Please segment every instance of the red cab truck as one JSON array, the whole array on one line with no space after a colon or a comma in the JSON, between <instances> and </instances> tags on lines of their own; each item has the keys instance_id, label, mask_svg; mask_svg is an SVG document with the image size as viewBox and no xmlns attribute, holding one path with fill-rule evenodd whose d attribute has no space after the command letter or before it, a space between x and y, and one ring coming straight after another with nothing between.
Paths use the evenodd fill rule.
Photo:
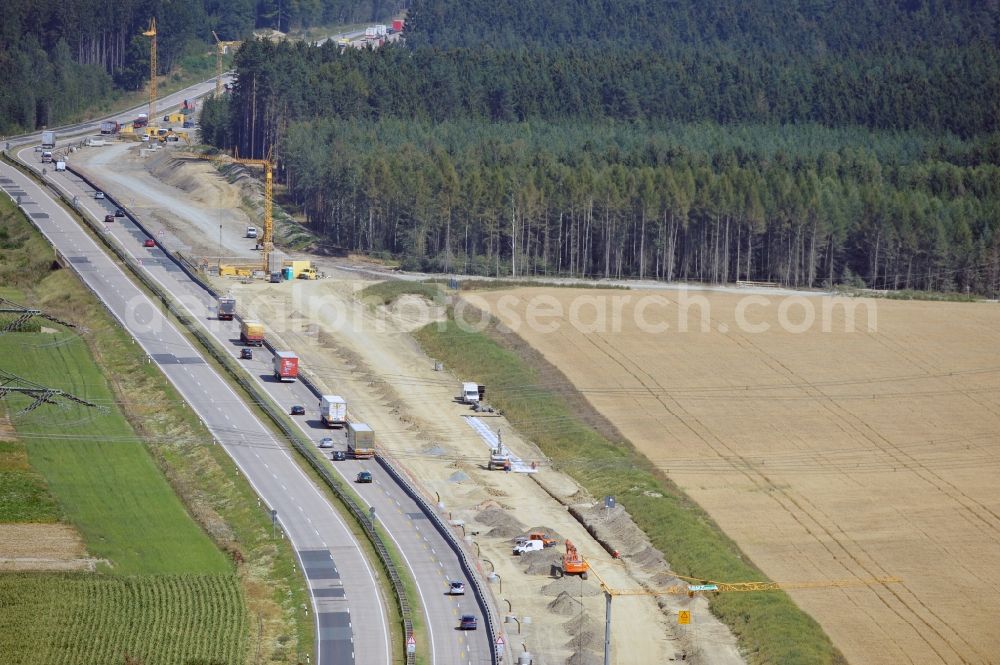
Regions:
<instances>
[{"instance_id":1,"label":"red cab truck","mask_svg":"<svg viewBox=\"0 0 1000 665\"><path fill-rule=\"evenodd\" d=\"M291 382L297 379L299 358L295 353L288 351L277 351L274 356L273 361L274 379L284 382Z\"/></svg>"}]
</instances>

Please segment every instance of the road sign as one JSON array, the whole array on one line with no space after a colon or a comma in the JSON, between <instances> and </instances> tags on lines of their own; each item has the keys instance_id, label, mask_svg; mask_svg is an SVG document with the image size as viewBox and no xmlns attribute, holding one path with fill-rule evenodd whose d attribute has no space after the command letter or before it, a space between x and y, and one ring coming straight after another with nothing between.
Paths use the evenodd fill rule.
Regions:
<instances>
[{"instance_id":1,"label":"road sign","mask_svg":"<svg viewBox=\"0 0 1000 665\"><path fill-rule=\"evenodd\" d=\"M407 649L407 653L415 653L415 637L411 634L407 639L406 645Z\"/></svg>"},{"instance_id":2,"label":"road sign","mask_svg":"<svg viewBox=\"0 0 1000 665\"><path fill-rule=\"evenodd\" d=\"M497 637L495 644L498 657L502 657L504 653L505 641L502 635Z\"/></svg>"},{"instance_id":3,"label":"road sign","mask_svg":"<svg viewBox=\"0 0 1000 665\"><path fill-rule=\"evenodd\" d=\"M714 584L704 584L702 585L688 585L688 591L718 591L718 586Z\"/></svg>"},{"instance_id":4,"label":"road sign","mask_svg":"<svg viewBox=\"0 0 1000 665\"><path fill-rule=\"evenodd\" d=\"M690 611L686 610L678 610L678 624L685 625L690 624L691 620Z\"/></svg>"}]
</instances>

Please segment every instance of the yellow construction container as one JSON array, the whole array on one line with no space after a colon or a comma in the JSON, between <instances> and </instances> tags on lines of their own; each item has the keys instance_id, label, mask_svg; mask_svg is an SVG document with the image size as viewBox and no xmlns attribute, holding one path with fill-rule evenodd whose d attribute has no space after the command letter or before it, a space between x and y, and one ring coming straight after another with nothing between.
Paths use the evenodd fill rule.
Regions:
<instances>
[{"instance_id":1,"label":"yellow construction container","mask_svg":"<svg viewBox=\"0 0 1000 665\"><path fill-rule=\"evenodd\" d=\"M177 112L170 113L164 116L164 121L170 124L182 124L186 117L184 114L179 111L175 111Z\"/></svg>"},{"instance_id":2,"label":"yellow construction container","mask_svg":"<svg viewBox=\"0 0 1000 665\"><path fill-rule=\"evenodd\" d=\"M311 261L306 260L304 261L298 260L300 261L286 261L283 263L283 267L292 269L292 278L297 279L301 273L312 268Z\"/></svg>"},{"instance_id":3,"label":"yellow construction container","mask_svg":"<svg viewBox=\"0 0 1000 665\"><path fill-rule=\"evenodd\" d=\"M219 276L251 277L257 266L230 265L224 264L219 267Z\"/></svg>"}]
</instances>

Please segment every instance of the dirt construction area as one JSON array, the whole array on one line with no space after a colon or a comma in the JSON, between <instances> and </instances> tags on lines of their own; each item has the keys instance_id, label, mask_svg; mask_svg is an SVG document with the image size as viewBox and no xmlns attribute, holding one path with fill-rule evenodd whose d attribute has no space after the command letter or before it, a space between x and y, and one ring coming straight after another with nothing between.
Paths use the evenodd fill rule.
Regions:
<instances>
[{"instance_id":1,"label":"dirt construction area","mask_svg":"<svg viewBox=\"0 0 1000 665\"><path fill-rule=\"evenodd\" d=\"M662 584L662 572L668 567L622 510L613 515L614 542L622 544L623 559L615 562L566 509L571 505L591 516L594 523L604 522L606 515L570 477L547 469L535 474L487 470L489 447L467 421L471 409L453 401L459 390L459 378L434 369L434 362L424 354L408 332L444 314L418 297L404 297L389 307L359 303L356 292L371 283L343 278L308 282L228 284L248 315L269 323L268 335L301 356L304 372L326 391L346 396L351 417L369 424L376 430L381 452L394 458L431 500L443 503L451 519L461 522L486 574L492 569L501 577L492 589L502 615L508 612L522 620L530 616L530 622L505 626L518 654L523 643L536 657L536 663L600 664L604 638L604 601L593 575L586 582L577 577L553 578L553 566L561 566L562 546L516 557L511 554L514 537L540 530L561 541L572 539L612 587L628 589ZM661 607L654 598L638 596L615 599L612 647L614 663L687 661L723 665L741 663L732 634L708 613L705 599L665 598ZM524 461L543 458L531 443L522 439L503 417L477 418L491 431L501 430L503 443ZM676 610L689 609L705 629L702 635L687 634L676 625ZM337 275L336 268L326 267L327 273Z\"/></svg>"},{"instance_id":2,"label":"dirt construction area","mask_svg":"<svg viewBox=\"0 0 1000 665\"><path fill-rule=\"evenodd\" d=\"M585 582L578 577L554 578L553 563L560 563L561 541L570 538L615 589L662 586L666 564L622 510L613 513L609 525L624 557L614 561L568 508L590 520L597 502L567 476L548 470L535 474L486 470L490 447L468 421L469 408L454 402L460 378L438 370L408 333L442 314L417 297L403 297L388 308L358 302L357 292L372 283L355 279L358 274L328 259L310 257L329 279L271 284L219 279L219 286L236 294L239 314L264 321L270 337L301 356L302 370L327 392L345 396L351 416L373 426L381 452L395 458L431 501L441 501L450 519L460 524L484 573L494 570L499 576L489 587L501 614L516 617L504 625L511 654L531 650L536 665L585 665L602 663L604 601L593 575ZM252 219L232 206L248 197L244 183L231 184L204 163L171 161L168 155L141 155L136 146L116 146L77 154L75 165L83 168L105 190L119 197L157 234L165 248L200 255L239 255L247 250L243 230ZM633 597L615 599L611 661L618 665L679 661L725 665L742 663L733 635L709 613L705 599ZM531 443L522 439L502 417L478 418L490 432L502 431L503 444L525 461L542 457ZM513 538L533 530L545 531L560 541L560 546L520 557L512 556ZM690 609L699 632L677 625L677 610ZM598 509L601 522L609 516Z\"/></svg>"},{"instance_id":3,"label":"dirt construction area","mask_svg":"<svg viewBox=\"0 0 1000 665\"><path fill-rule=\"evenodd\" d=\"M466 303L489 309L568 377L586 399L705 509L773 581L864 580L894 575L901 583L791 591L792 598L819 622L851 663L996 663L1000 652L1000 448L1000 307L995 303L943 303L683 291L638 292L564 289L518 289L466 296Z\"/></svg>"}]
</instances>

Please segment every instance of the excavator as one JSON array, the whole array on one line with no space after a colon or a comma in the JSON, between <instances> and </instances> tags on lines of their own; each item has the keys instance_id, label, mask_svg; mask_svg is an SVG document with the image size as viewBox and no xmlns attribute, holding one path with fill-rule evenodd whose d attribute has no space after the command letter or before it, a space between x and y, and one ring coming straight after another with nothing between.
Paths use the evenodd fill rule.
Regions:
<instances>
[{"instance_id":1,"label":"excavator","mask_svg":"<svg viewBox=\"0 0 1000 665\"><path fill-rule=\"evenodd\" d=\"M576 547L570 540L565 540L565 551L561 573L563 575L579 574L583 580L588 579L589 564L579 553Z\"/></svg>"}]
</instances>

